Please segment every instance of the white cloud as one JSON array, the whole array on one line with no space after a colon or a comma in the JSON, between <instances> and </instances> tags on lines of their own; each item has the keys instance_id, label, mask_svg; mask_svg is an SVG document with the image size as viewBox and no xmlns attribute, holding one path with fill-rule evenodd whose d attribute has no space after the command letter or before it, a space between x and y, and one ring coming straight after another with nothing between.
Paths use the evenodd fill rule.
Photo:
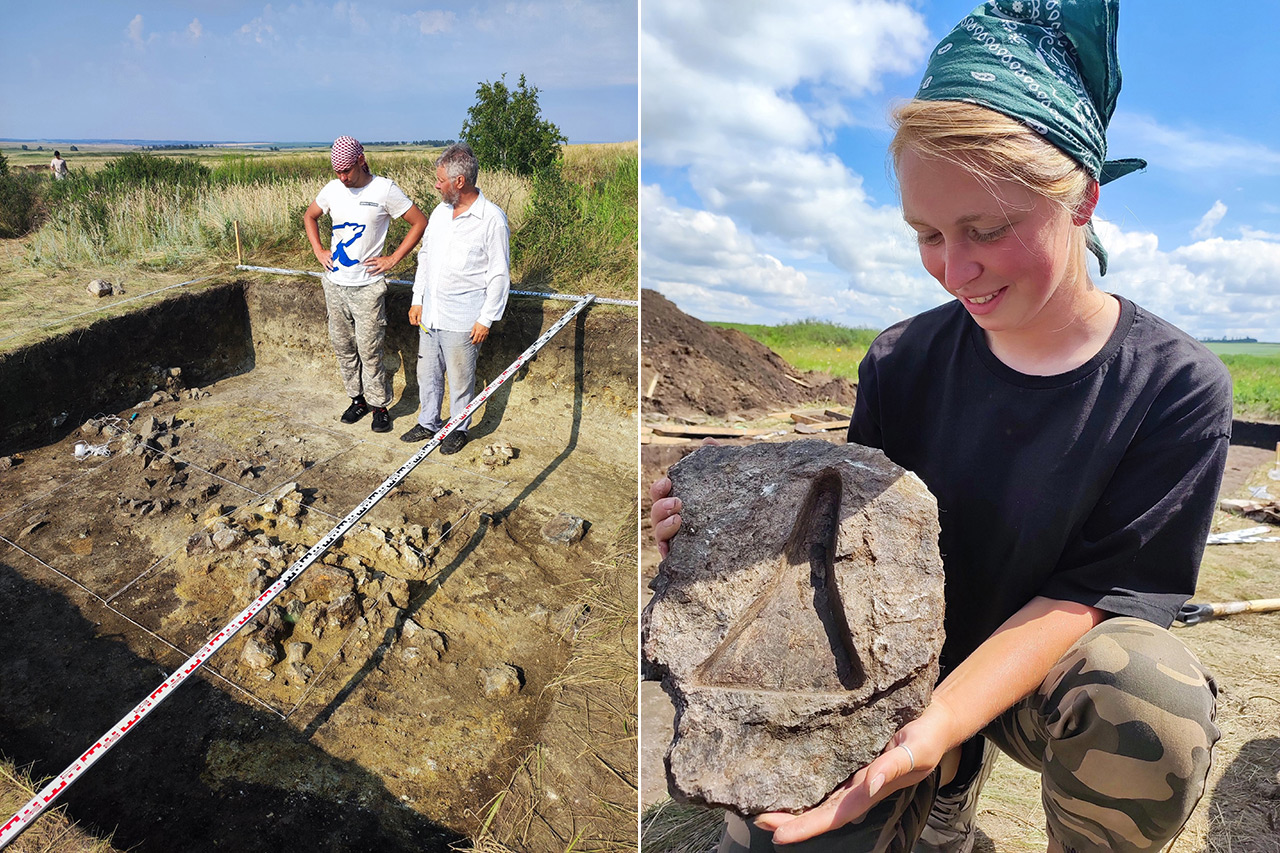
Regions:
<instances>
[{"instance_id":1,"label":"white cloud","mask_svg":"<svg viewBox=\"0 0 1280 853\"><path fill-rule=\"evenodd\" d=\"M1212 237L1166 252L1160 250L1157 235L1147 232L1124 232L1110 222L1095 220L1100 238L1110 253L1110 270L1100 284L1105 290L1120 293L1197 337L1249 335L1263 340L1280 341L1280 242L1248 236L1233 240Z\"/></svg>"},{"instance_id":2,"label":"white cloud","mask_svg":"<svg viewBox=\"0 0 1280 853\"><path fill-rule=\"evenodd\" d=\"M810 148L823 143L823 132L850 120L838 100L879 90L884 73L911 71L919 65L927 48L927 32L921 16L904 4L877 0L800 5L788 8L672 0L651 0L642 4L643 117L645 156L655 162L683 163L692 158L729 156L752 146ZM802 104L795 90L803 84L811 88L820 105Z\"/></svg>"},{"instance_id":3,"label":"white cloud","mask_svg":"<svg viewBox=\"0 0 1280 853\"><path fill-rule=\"evenodd\" d=\"M139 12L130 22L126 30L126 34L129 39L136 47L141 48L143 45L143 28L144 26L143 17Z\"/></svg>"},{"instance_id":4,"label":"white cloud","mask_svg":"<svg viewBox=\"0 0 1280 853\"><path fill-rule=\"evenodd\" d=\"M941 290L921 271L917 250L894 205L876 204L864 189L862 178L826 148L838 128L853 122L847 101L878 91L886 74L912 71L923 63L928 35L920 14L903 3L851 0L781 9L670 0L647 0L642 6L643 147L646 164L682 165L690 187L723 229L732 225L739 240L753 234L752 249L787 270L802 266L807 272L783 279L757 258L752 274L728 281L703 272L701 287L720 296L708 302L721 312L737 304L729 294L769 285L789 287L768 302L785 318L838 314L852 324L891 322L902 313L889 304L926 308L938 303ZM671 260L663 253L679 251L684 242L706 237L691 222L695 212L666 206L662 213L684 223L682 239L650 243L659 225L645 212L645 276L655 283L664 277L650 272ZM757 291L755 298L763 304L768 295Z\"/></svg>"},{"instance_id":5,"label":"white cloud","mask_svg":"<svg viewBox=\"0 0 1280 853\"><path fill-rule=\"evenodd\" d=\"M1216 226L1221 222L1227 211L1227 207L1221 200L1217 200L1201 219L1198 225L1189 233L1193 239L1201 240L1211 236Z\"/></svg>"},{"instance_id":6,"label":"white cloud","mask_svg":"<svg viewBox=\"0 0 1280 853\"><path fill-rule=\"evenodd\" d=\"M333 15L341 27L349 28L349 31L363 34L368 33L370 28L368 23L354 3L340 1L333 6Z\"/></svg>"},{"instance_id":7,"label":"white cloud","mask_svg":"<svg viewBox=\"0 0 1280 853\"><path fill-rule=\"evenodd\" d=\"M431 35L445 33L451 31L455 26L457 19L456 13L450 10L419 10L408 16L422 35Z\"/></svg>"},{"instance_id":8,"label":"white cloud","mask_svg":"<svg viewBox=\"0 0 1280 853\"><path fill-rule=\"evenodd\" d=\"M646 285L670 294L678 292L687 298L692 297L707 319L728 318L719 302L726 297L738 311L750 308L760 298L774 310L779 305L797 306L806 303L809 282L804 274L758 248L751 237L740 232L733 220L725 216L681 206L654 186L645 185L641 190L642 265Z\"/></svg>"},{"instance_id":9,"label":"white cloud","mask_svg":"<svg viewBox=\"0 0 1280 853\"><path fill-rule=\"evenodd\" d=\"M271 4L267 4L264 8L262 14L242 26L238 32L242 38L251 40L258 44L263 44L279 40L273 22L277 17Z\"/></svg>"},{"instance_id":10,"label":"white cloud","mask_svg":"<svg viewBox=\"0 0 1280 853\"><path fill-rule=\"evenodd\" d=\"M1109 149L1114 152L1135 151L1154 165L1199 175L1214 171L1250 174L1280 174L1280 151L1260 142L1229 136L1217 131L1208 132L1197 129L1178 129L1160 123L1153 117L1121 111L1117 112L1108 129Z\"/></svg>"},{"instance_id":11,"label":"white cloud","mask_svg":"<svg viewBox=\"0 0 1280 853\"><path fill-rule=\"evenodd\" d=\"M203 34L203 27L198 18L194 18L188 26L187 31L193 40L199 40Z\"/></svg>"}]
</instances>

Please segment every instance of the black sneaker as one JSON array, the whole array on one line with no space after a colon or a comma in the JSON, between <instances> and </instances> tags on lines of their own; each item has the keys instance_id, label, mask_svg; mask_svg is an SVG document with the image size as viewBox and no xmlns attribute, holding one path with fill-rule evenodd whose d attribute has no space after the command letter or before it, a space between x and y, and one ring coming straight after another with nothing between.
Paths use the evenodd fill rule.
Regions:
<instances>
[{"instance_id":1,"label":"black sneaker","mask_svg":"<svg viewBox=\"0 0 1280 853\"><path fill-rule=\"evenodd\" d=\"M341 416L341 421L347 424L351 424L357 421L371 410L364 398L361 396L352 399L352 403L344 412Z\"/></svg>"},{"instance_id":2,"label":"black sneaker","mask_svg":"<svg viewBox=\"0 0 1280 853\"><path fill-rule=\"evenodd\" d=\"M371 425L372 431L376 433L385 433L391 431L391 423L388 411L386 407L374 407Z\"/></svg>"},{"instance_id":3,"label":"black sneaker","mask_svg":"<svg viewBox=\"0 0 1280 853\"><path fill-rule=\"evenodd\" d=\"M435 433L431 430L419 424L415 424L412 428L400 436L400 441L411 443L417 443L431 439Z\"/></svg>"},{"instance_id":4,"label":"black sneaker","mask_svg":"<svg viewBox=\"0 0 1280 853\"><path fill-rule=\"evenodd\" d=\"M970 753L963 757L955 779L940 788L921 835L912 849L914 853L971 853L975 845L977 829L976 820L978 798L981 790L994 765L1000 749L979 735L963 747ZM968 775L968 782L961 777Z\"/></svg>"},{"instance_id":5,"label":"black sneaker","mask_svg":"<svg viewBox=\"0 0 1280 853\"><path fill-rule=\"evenodd\" d=\"M459 452L467 443L468 439L467 435L464 431L456 430L448 435L442 442L440 448L442 455L449 455Z\"/></svg>"}]
</instances>

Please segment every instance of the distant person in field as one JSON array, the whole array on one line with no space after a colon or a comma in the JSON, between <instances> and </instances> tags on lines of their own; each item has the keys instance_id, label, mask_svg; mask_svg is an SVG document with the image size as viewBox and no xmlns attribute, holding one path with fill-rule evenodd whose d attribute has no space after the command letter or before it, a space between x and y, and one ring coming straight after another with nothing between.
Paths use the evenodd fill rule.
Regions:
<instances>
[{"instance_id":1,"label":"distant person in field","mask_svg":"<svg viewBox=\"0 0 1280 853\"><path fill-rule=\"evenodd\" d=\"M450 416L460 413L473 400L477 357L493 323L503 316L509 293L509 229L505 214L477 189L478 163L469 145L453 144L437 160L435 187L443 201L433 210L419 256L409 321L420 329L418 376L421 406L417 424L400 438L408 443L428 440L444 426L441 411L446 373L451 387ZM442 455L456 453L468 442L469 416L441 444Z\"/></svg>"},{"instance_id":2,"label":"distant person in field","mask_svg":"<svg viewBox=\"0 0 1280 853\"><path fill-rule=\"evenodd\" d=\"M62 158L59 151L55 150L50 165L50 167L54 180L62 180L66 178L68 173L68 165L66 160Z\"/></svg>"},{"instance_id":3,"label":"distant person in field","mask_svg":"<svg viewBox=\"0 0 1280 853\"><path fill-rule=\"evenodd\" d=\"M385 297L387 287L384 275L413 250L427 227L426 217L392 180L370 174L361 143L349 136L342 136L332 144L331 161L336 177L325 186L304 214L306 232L315 256L326 272L322 278L328 312L330 336L336 353L340 373L351 403L341 416L342 423L354 423L372 410L372 432L385 433L392 428L387 408L391 394L390 380L382 367L386 320ZM382 255L390 220L402 217L410 224L410 230L391 256ZM327 251L321 244L318 221L324 213L332 216L331 249Z\"/></svg>"}]
</instances>

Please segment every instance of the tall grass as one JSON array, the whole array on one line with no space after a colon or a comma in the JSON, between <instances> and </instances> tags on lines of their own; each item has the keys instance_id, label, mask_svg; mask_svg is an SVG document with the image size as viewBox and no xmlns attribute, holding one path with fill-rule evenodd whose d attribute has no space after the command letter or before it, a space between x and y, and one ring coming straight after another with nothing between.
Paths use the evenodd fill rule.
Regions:
<instances>
[{"instance_id":1,"label":"tall grass","mask_svg":"<svg viewBox=\"0 0 1280 853\"><path fill-rule=\"evenodd\" d=\"M25 258L32 266L68 269L114 263L164 269L235 261L234 223L238 221L246 263L312 269L315 263L303 232L303 213L333 173L326 154L292 154L272 156L227 155L209 162L131 153L101 168L49 186L47 220L29 241ZM478 184L487 197L506 212L512 233L512 269L515 282L577 291L589 285L602 295L635 296L638 160L634 146L589 146L590 151L574 154L558 169L532 180L502 172L481 172ZM439 201L435 184L434 151L370 153L371 168L393 179L427 215ZM408 230L407 222L396 220L388 233L388 249L397 246ZM417 259L412 257L393 273L398 277L410 277Z\"/></svg>"},{"instance_id":2,"label":"tall grass","mask_svg":"<svg viewBox=\"0 0 1280 853\"><path fill-rule=\"evenodd\" d=\"M1280 357L1242 354L1223 354L1219 356L1227 367L1233 377L1233 397L1235 417L1250 420L1280 421Z\"/></svg>"},{"instance_id":3,"label":"tall grass","mask_svg":"<svg viewBox=\"0 0 1280 853\"><path fill-rule=\"evenodd\" d=\"M711 325L738 330L769 347L790 364L802 370L817 370L856 382L858 365L878 332L867 328L852 328L814 319L808 319L797 322L775 326L751 324L715 323Z\"/></svg>"}]
</instances>

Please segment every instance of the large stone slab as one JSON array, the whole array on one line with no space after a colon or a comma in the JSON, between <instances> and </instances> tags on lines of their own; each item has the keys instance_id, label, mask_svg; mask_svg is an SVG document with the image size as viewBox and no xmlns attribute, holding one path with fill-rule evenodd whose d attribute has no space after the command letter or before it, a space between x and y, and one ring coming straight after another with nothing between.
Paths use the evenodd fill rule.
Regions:
<instances>
[{"instance_id":1,"label":"large stone slab","mask_svg":"<svg viewBox=\"0 0 1280 853\"><path fill-rule=\"evenodd\" d=\"M671 467L672 494L683 498L682 527L651 586L656 591L643 616L643 653L649 670L659 672L677 710L674 739L666 755L668 782L674 796L749 813L808 809L880 752L894 732L923 711L937 677L944 604L936 502L921 480L893 464L877 449L807 440L775 445L701 448Z\"/></svg>"}]
</instances>

